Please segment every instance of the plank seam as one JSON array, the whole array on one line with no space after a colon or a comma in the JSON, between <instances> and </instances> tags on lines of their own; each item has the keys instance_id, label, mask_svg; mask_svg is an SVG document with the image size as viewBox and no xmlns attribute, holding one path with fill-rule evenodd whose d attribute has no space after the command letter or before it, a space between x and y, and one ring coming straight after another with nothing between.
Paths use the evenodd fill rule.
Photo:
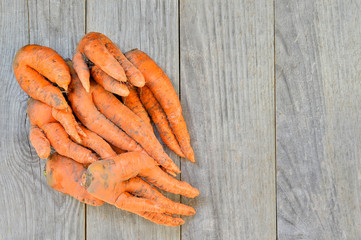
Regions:
<instances>
[{"instance_id":1,"label":"plank seam","mask_svg":"<svg viewBox=\"0 0 361 240\"><path fill-rule=\"evenodd\" d=\"M275 160L275 171L274 169L275 179L275 208L275 232L276 234L275 239L278 239L278 216L277 212L278 208L277 201L277 113L276 111L277 107L276 103L277 97L276 82L277 84L276 77L276 0L274 0L273 5L273 18L274 16L273 23L273 40L274 64L273 68L274 88L274 132Z\"/></svg>"}]
</instances>

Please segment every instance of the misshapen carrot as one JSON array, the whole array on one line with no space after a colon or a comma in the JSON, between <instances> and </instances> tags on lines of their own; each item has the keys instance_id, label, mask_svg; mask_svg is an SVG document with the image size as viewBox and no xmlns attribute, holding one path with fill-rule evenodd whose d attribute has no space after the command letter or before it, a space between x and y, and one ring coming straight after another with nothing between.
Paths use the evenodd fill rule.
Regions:
<instances>
[{"instance_id":1,"label":"misshapen carrot","mask_svg":"<svg viewBox=\"0 0 361 240\"><path fill-rule=\"evenodd\" d=\"M168 77L163 71L148 55L141 51L137 49L125 53L126 57L140 70L144 77L146 82L146 86L148 86L163 109L166 114L171 127L185 156L191 161L194 162L194 153L192 148L190 144L190 139L188 131L182 114L182 110L180 102L171 82Z\"/></svg>"},{"instance_id":2,"label":"misshapen carrot","mask_svg":"<svg viewBox=\"0 0 361 240\"><path fill-rule=\"evenodd\" d=\"M31 98L28 102L28 107L27 112L31 125L39 127L45 134L47 139L57 152L63 155L71 158L81 163L91 163L97 160L96 155L89 150L70 140L69 136L61 125L61 124L56 121L52 115L52 110L49 106Z\"/></svg>"},{"instance_id":3,"label":"misshapen carrot","mask_svg":"<svg viewBox=\"0 0 361 240\"><path fill-rule=\"evenodd\" d=\"M151 130L152 129L153 129L150 118L149 118L148 114L143 105L141 101L135 88L131 87L129 89L129 95L125 97L122 97L124 105L125 105L143 120L143 122L149 126Z\"/></svg>"},{"instance_id":4,"label":"misshapen carrot","mask_svg":"<svg viewBox=\"0 0 361 240\"><path fill-rule=\"evenodd\" d=\"M70 85L68 98L72 106L73 110L75 114L82 123L90 130L94 132L113 145L125 150L130 151L138 151L140 152L144 150L131 138L112 122L106 118L103 114L101 114L95 106L93 102L91 94L86 92L72 67L70 67L70 71L72 76L72 81Z\"/></svg>"},{"instance_id":5,"label":"misshapen carrot","mask_svg":"<svg viewBox=\"0 0 361 240\"><path fill-rule=\"evenodd\" d=\"M163 224L174 224L173 220L179 223L183 222L176 219L169 219L165 222L163 213L169 214L192 215L196 213L193 208L180 203L176 203L168 199L161 194L153 187L137 176L143 176L151 180L154 185L173 193L179 193L190 197L194 197L198 195L199 191L186 183L175 179L163 172L166 175L159 175L159 171L162 172L153 159L145 154L132 152L118 155L107 160L102 160L94 163L89 166L87 171L83 174L82 181L88 192L97 198L114 205L122 209L144 216L149 215L143 211L161 213L161 215L153 216L153 221Z\"/></svg>"},{"instance_id":6,"label":"misshapen carrot","mask_svg":"<svg viewBox=\"0 0 361 240\"><path fill-rule=\"evenodd\" d=\"M106 36L104 34L98 33L98 35L108 50L121 65L123 68L128 79L131 84L137 87L142 87L145 85L145 81L144 77L140 71L128 60L117 46Z\"/></svg>"},{"instance_id":7,"label":"misshapen carrot","mask_svg":"<svg viewBox=\"0 0 361 240\"><path fill-rule=\"evenodd\" d=\"M165 168L171 172L179 173L181 171L179 169L164 151L161 145L154 134L154 132L134 113L128 108L124 105L112 94L108 92L98 84L91 83L91 88L90 90L92 94L94 103L101 113L105 115L109 119L123 130L131 137L142 146L147 153L151 156L160 164Z\"/></svg>"},{"instance_id":8,"label":"misshapen carrot","mask_svg":"<svg viewBox=\"0 0 361 240\"><path fill-rule=\"evenodd\" d=\"M81 164L76 162L69 158L60 155L55 153L47 160L46 167L46 176L48 185L54 189L58 191L71 196L84 203L95 206L101 206L104 202L96 198L87 192L85 188L81 184L81 177L86 170L86 168Z\"/></svg>"},{"instance_id":9,"label":"misshapen carrot","mask_svg":"<svg viewBox=\"0 0 361 240\"><path fill-rule=\"evenodd\" d=\"M153 94L147 86L142 87L144 88L139 88L138 90L140 98L144 106L147 110L153 121L156 126L161 138L166 145L180 157L185 157L174 135L167 119L167 117L162 108L158 102L155 98Z\"/></svg>"},{"instance_id":10,"label":"misshapen carrot","mask_svg":"<svg viewBox=\"0 0 361 240\"><path fill-rule=\"evenodd\" d=\"M128 96L129 94L129 90L127 86L125 84L118 81L108 75L97 66L93 66L91 70L91 74L94 80L108 91L116 94L120 96Z\"/></svg>"},{"instance_id":11,"label":"misshapen carrot","mask_svg":"<svg viewBox=\"0 0 361 240\"><path fill-rule=\"evenodd\" d=\"M21 48L16 55L13 64L14 73L21 88L33 98L41 101L57 109L71 112L71 110L60 90L45 79L44 77L66 90L70 82L70 75L68 67L62 57L53 50L49 48L37 45L28 45Z\"/></svg>"}]
</instances>

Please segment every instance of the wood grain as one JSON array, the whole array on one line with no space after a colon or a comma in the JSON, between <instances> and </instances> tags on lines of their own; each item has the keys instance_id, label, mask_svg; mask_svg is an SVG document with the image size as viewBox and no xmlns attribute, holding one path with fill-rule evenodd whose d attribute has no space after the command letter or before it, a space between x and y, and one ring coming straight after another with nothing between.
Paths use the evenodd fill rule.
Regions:
<instances>
[{"instance_id":1,"label":"wood grain","mask_svg":"<svg viewBox=\"0 0 361 240\"><path fill-rule=\"evenodd\" d=\"M178 28L178 1L164 1L158 0L146 1L142 0L130 1L125 0L119 1L107 1L107 4L100 0L87 0L87 32L95 31L104 33L125 52L135 48L139 48L149 54L166 72L170 78L176 90L178 90L179 83ZM87 239L180 239L180 227L173 228L157 225L146 220L134 214L128 213L109 205L98 208L87 206ZM170 157L179 165L178 157L165 148ZM174 200L179 201L179 196L166 194Z\"/></svg>"},{"instance_id":2,"label":"wood grain","mask_svg":"<svg viewBox=\"0 0 361 240\"><path fill-rule=\"evenodd\" d=\"M182 180L188 181L200 190L200 197L194 200L182 198L182 202L197 206L197 214L189 219L182 229L182 239L276 239L275 152L274 111L274 86L273 3L269 1L229 1L225 4L219 0L188 1L180 1L181 98L184 113L190 132L196 156L196 165L189 163L182 163Z\"/></svg>"},{"instance_id":3,"label":"wood grain","mask_svg":"<svg viewBox=\"0 0 361 240\"><path fill-rule=\"evenodd\" d=\"M71 35L75 36L79 34L76 26L84 26L84 13L82 18L81 14L85 7L83 3L74 2L69 6L64 2L30 1L1 1L0 12L1 55L0 84L0 127L1 131L0 172L0 210L1 214L0 221L0 239L84 239L84 205L68 196L56 192L47 185L43 172L45 161L38 158L28 139L28 132L30 127L26 113L28 95L19 88L12 70L11 64L17 50L25 44L32 43L46 45L54 48L62 54L70 54L69 49L74 49L75 45L63 38ZM67 16L73 15L71 21Z\"/></svg>"},{"instance_id":4,"label":"wood grain","mask_svg":"<svg viewBox=\"0 0 361 240\"><path fill-rule=\"evenodd\" d=\"M361 111L360 107L361 97L361 44L360 40L361 32L360 3L356 1L282 1L276 1L276 32L277 130L277 165L278 235L279 239L360 239L361 233L361 187L360 182L361 170L361 129L360 125Z\"/></svg>"}]
</instances>

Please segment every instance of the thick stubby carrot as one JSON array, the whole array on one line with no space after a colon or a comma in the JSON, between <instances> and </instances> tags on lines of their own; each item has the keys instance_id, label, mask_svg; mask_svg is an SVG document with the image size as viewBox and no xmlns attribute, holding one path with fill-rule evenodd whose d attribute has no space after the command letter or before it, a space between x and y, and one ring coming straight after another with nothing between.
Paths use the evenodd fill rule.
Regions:
<instances>
[{"instance_id":1,"label":"thick stubby carrot","mask_svg":"<svg viewBox=\"0 0 361 240\"><path fill-rule=\"evenodd\" d=\"M129 94L129 90L127 86L125 84L118 81L108 75L97 66L93 66L91 70L91 74L94 80L99 84L105 89L110 92L111 92L120 96L128 96Z\"/></svg>"},{"instance_id":2,"label":"thick stubby carrot","mask_svg":"<svg viewBox=\"0 0 361 240\"><path fill-rule=\"evenodd\" d=\"M62 126L58 123L50 123L42 126L42 129L45 133L50 143L58 153L64 156L71 158L80 163L84 164L88 164L98 160L95 154L91 151L72 141L67 134Z\"/></svg>"},{"instance_id":3,"label":"thick stubby carrot","mask_svg":"<svg viewBox=\"0 0 361 240\"><path fill-rule=\"evenodd\" d=\"M109 119L123 130L131 137L142 146L145 151L151 156L160 164L169 171L179 173L180 170L164 151L161 144L159 142L151 129L134 113L128 108L119 101L114 95L110 93L105 90L100 85L91 83L91 87L90 91L92 92L93 98L94 103L101 113L105 115Z\"/></svg>"},{"instance_id":4,"label":"thick stubby carrot","mask_svg":"<svg viewBox=\"0 0 361 240\"><path fill-rule=\"evenodd\" d=\"M102 42L98 33L90 32L83 37L78 44L73 60L74 68L79 77L82 84L87 92L89 91L89 82L90 72L85 59L87 58L109 75L119 81L127 81L127 79L124 70L118 62L114 57L107 49Z\"/></svg>"},{"instance_id":5,"label":"thick stubby carrot","mask_svg":"<svg viewBox=\"0 0 361 240\"><path fill-rule=\"evenodd\" d=\"M71 111L71 110L61 92L58 88L54 86L43 77L45 77L50 81L55 83L66 90L71 79L68 67L62 57L53 50L49 48L37 45L28 45L21 48L16 55L13 63L13 67L15 75L21 88L32 97L60 110Z\"/></svg>"},{"instance_id":6,"label":"thick stubby carrot","mask_svg":"<svg viewBox=\"0 0 361 240\"><path fill-rule=\"evenodd\" d=\"M142 103L135 88L131 87L129 89L129 95L125 97L122 97L124 105L125 105L143 120L144 124L145 123L153 130L152 124L147 112Z\"/></svg>"},{"instance_id":7,"label":"thick stubby carrot","mask_svg":"<svg viewBox=\"0 0 361 240\"><path fill-rule=\"evenodd\" d=\"M42 130L36 126L32 126L30 130L30 134L29 137L32 145L35 149L37 153L37 154L41 159L45 159L49 157L51 151L51 147L49 142Z\"/></svg>"},{"instance_id":8,"label":"thick stubby carrot","mask_svg":"<svg viewBox=\"0 0 361 240\"><path fill-rule=\"evenodd\" d=\"M70 67L70 71L72 76L72 81L69 88L69 93L68 98L71 103L73 110L75 114L82 123L90 130L94 132L113 145L125 150L130 151L138 151L140 152L144 150L131 138L112 122L99 112L93 103L91 94L86 92L77 76L72 67Z\"/></svg>"},{"instance_id":9,"label":"thick stubby carrot","mask_svg":"<svg viewBox=\"0 0 361 240\"><path fill-rule=\"evenodd\" d=\"M152 119L164 143L173 151L180 157L185 157L181 149L177 140L174 135L167 119L167 117L162 108L156 99L153 94L147 86L143 86L145 87L138 89L139 94L141 101Z\"/></svg>"},{"instance_id":10,"label":"thick stubby carrot","mask_svg":"<svg viewBox=\"0 0 361 240\"><path fill-rule=\"evenodd\" d=\"M106 159L117 155L116 153L108 143L98 135L95 133L87 129L83 126L80 127L87 136L86 137L82 137L82 145L95 151L102 159Z\"/></svg>"},{"instance_id":11,"label":"thick stubby carrot","mask_svg":"<svg viewBox=\"0 0 361 240\"><path fill-rule=\"evenodd\" d=\"M46 164L46 176L48 185L54 189L58 191L71 196L84 203L95 206L101 206L104 202L96 198L87 192L85 188L81 184L81 178L82 174L87 170L82 164L76 162L69 158L60 155L56 153L51 155Z\"/></svg>"},{"instance_id":12,"label":"thick stubby carrot","mask_svg":"<svg viewBox=\"0 0 361 240\"><path fill-rule=\"evenodd\" d=\"M192 148L190 144L190 139L188 131L182 113L182 108L178 97L171 82L168 77L158 65L146 54L138 49L133 50L128 52L125 55L133 64L135 66L140 70L144 77L146 82L146 86L148 86L163 109L167 116L169 122L174 134L177 139L180 146L184 154L190 161L195 162L194 153Z\"/></svg>"},{"instance_id":13,"label":"thick stubby carrot","mask_svg":"<svg viewBox=\"0 0 361 240\"><path fill-rule=\"evenodd\" d=\"M82 184L86 187L87 191L97 198L114 205L122 209L138 214L145 211L152 212L171 214L191 215L195 214L195 210L191 207L178 203L172 201L161 194L153 187L136 175L142 176L144 172L154 178L163 178L163 176L159 176L155 169L161 171L154 160L145 154L132 152L134 153L129 153L121 154L107 160L100 160L90 165L82 177ZM154 180L154 184L162 189L167 189L174 193L179 193L179 186L170 186L166 178L164 182L165 186ZM193 197L198 196L198 190L193 188L188 184L187 189L183 189L180 193ZM181 185L185 186L186 183L173 179Z\"/></svg>"},{"instance_id":14,"label":"thick stubby carrot","mask_svg":"<svg viewBox=\"0 0 361 240\"><path fill-rule=\"evenodd\" d=\"M128 79L131 84L137 87L142 87L145 85L145 81L144 77L140 71L128 60L117 46L106 36L104 34L98 33L98 35L102 41L105 46L108 50L120 64L123 68Z\"/></svg>"}]
</instances>

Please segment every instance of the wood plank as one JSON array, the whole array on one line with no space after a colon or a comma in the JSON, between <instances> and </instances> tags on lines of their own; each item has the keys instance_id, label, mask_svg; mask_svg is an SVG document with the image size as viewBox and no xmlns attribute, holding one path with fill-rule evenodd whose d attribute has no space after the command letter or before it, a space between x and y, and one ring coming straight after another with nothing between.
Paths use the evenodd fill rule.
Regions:
<instances>
[{"instance_id":1,"label":"wood plank","mask_svg":"<svg viewBox=\"0 0 361 240\"><path fill-rule=\"evenodd\" d=\"M361 118L361 87L360 83L361 69L361 45L360 38L361 32L360 3L356 1L292 1L282 0L276 2L276 19L277 101L277 162L278 168L277 179L278 233L279 239L359 239L361 235L360 175L361 163L361 128L359 122Z\"/></svg>"},{"instance_id":2,"label":"wood plank","mask_svg":"<svg viewBox=\"0 0 361 240\"><path fill-rule=\"evenodd\" d=\"M82 26L84 32L84 14L85 4L80 2L30 1L1 1L1 22L0 26L2 63L1 67L0 122L1 128L0 175L1 197L0 211L2 215L0 222L1 239L83 239L85 235L84 205L70 197L57 192L50 188L47 184L43 172L45 161L38 158L28 139L28 133L30 126L26 114L27 101L28 97L19 87L12 72L11 64L16 51L25 44L32 43L50 46L62 54L70 55L76 44L68 40L69 36L79 36L78 26Z\"/></svg>"},{"instance_id":3,"label":"wood plank","mask_svg":"<svg viewBox=\"0 0 361 240\"><path fill-rule=\"evenodd\" d=\"M169 76L177 91L178 90L179 82L178 70L179 66L178 45L178 1L164 1L158 0L146 1L142 0L132 1L123 0L119 1L114 0L105 2L100 0L87 0L87 32L95 31L104 33L125 52L135 48L139 48L149 54L166 72ZM179 239L180 233L180 227L173 228L156 225L136 215L122 211L110 205L106 205L101 207L93 207L87 206L87 239ZM166 148L167 152L175 162L179 165L178 157ZM174 200L179 201L179 197L174 195L166 194Z\"/></svg>"},{"instance_id":4,"label":"wood plank","mask_svg":"<svg viewBox=\"0 0 361 240\"><path fill-rule=\"evenodd\" d=\"M181 98L185 117L188 124L196 156L197 164L182 163L182 180L188 181L200 190L200 195L196 200L181 199L185 203L196 206L197 213L194 217L190 217L182 228L182 239L276 239L275 157L274 86L273 2L264 0L252 1L229 1L213 0L189 1L180 1Z\"/></svg>"}]
</instances>

